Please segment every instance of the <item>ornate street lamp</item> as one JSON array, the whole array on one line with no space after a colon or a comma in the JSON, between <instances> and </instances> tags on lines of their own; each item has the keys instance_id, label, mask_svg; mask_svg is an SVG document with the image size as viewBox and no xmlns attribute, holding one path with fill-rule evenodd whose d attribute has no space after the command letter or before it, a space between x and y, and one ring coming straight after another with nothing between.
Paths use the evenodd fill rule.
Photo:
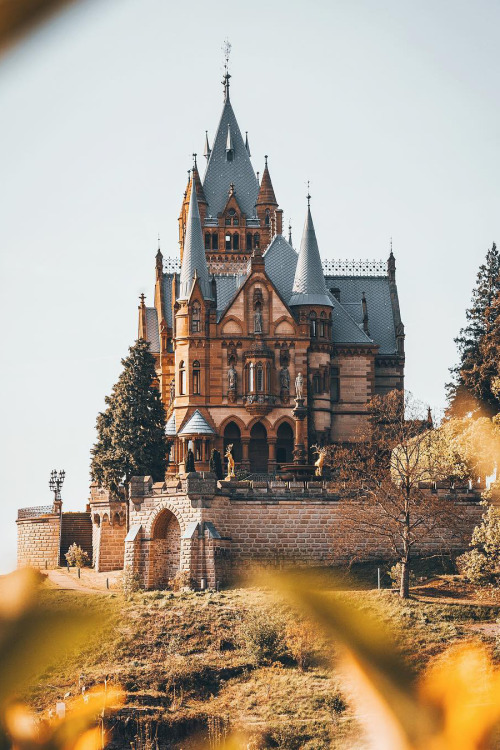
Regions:
<instances>
[{"instance_id":1,"label":"ornate street lamp","mask_svg":"<svg viewBox=\"0 0 500 750\"><path fill-rule=\"evenodd\" d=\"M49 488L54 494L54 501L62 501L61 494L61 489L64 481L65 475L65 471L63 470L58 472L57 470L53 470L50 475L49 484Z\"/></svg>"}]
</instances>

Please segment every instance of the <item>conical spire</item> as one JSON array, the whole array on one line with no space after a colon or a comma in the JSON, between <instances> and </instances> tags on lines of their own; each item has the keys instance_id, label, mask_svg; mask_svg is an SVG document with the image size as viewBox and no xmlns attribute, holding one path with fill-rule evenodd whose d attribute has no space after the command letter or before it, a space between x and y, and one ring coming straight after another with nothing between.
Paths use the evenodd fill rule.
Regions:
<instances>
[{"instance_id":1,"label":"conical spire","mask_svg":"<svg viewBox=\"0 0 500 750\"><path fill-rule=\"evenodd\" d=\"M206 136L205 140L204 155L207 160L210 158L211 150L209 143L208 135L208 131L205 131Z\"/></svg>"},{"instance_id":2,"label":"conical spire","mask_svg":"<svg viewBox=\"0 0 500 750\"><path fill-rule=\"evenodd\" d=\"M249 147L248 131L245 131L245 147L250 158L251 155L250 146Z\"/></svg>"},{"instance_id":3,"label":"conical spire","mask_svg":"<svg viewBox=\"0 0 500 750\"><path fill-rule=\"evenodd\" d=\"M262 177L257 201L257 205L278 205L271 180L267 161L268 157L266 154L265 159L265 168Z\"/></svg>"},{"instance_id":4,"label":"conical spire","mask_svg":"<svg viewBox=\"0 0 500 750\"><path fill-rule=\"evenodd\" d=\"M193 159L192 178L196 187L197 198L199 203L207 203L203 188L197 167L196 154L193 154Z\"/></svg>"},{"instance_id":5,"label":"conical spire","mask_svg":"<svg viewBox=\"0 0 500 750\"><path fill-rule=\"evenodd\" d=\"M311 214L308 195L308 203L307 212L292 291L292 296L289 303L290 306L303 305L321 305L333 307L333 303L328 295L316 236Z\"/></svg>"},{"instance_id":6,"label":"conical spire","mask_svg":"<svg viewBox=\"0 0 500 750\"><path fill-rule=\"evenodd\" d=\"M183 255L180 276L179 300L185 300L189 298L195 276L199 281L204 299L211 299L212 295L203 241L202 230L194 179L192 180L190 200L187 218Z\"/></svg>"}]
</instances>

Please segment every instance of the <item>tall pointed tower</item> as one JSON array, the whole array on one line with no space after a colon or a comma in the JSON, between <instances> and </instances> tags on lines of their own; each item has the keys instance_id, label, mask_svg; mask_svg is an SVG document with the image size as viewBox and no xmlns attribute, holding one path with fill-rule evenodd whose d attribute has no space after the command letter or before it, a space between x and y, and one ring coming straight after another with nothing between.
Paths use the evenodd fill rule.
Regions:
<instances>
[{"instance_id":1,"label":"tall pointed tower","mask_svg":"<svg viewBox=\"0 0 500 750\"><path fill-rule=\"evenodd\" d=\"M230 75L227 69L223 79L224 101L221 118L211 146L207 130L205 134L204 155L207 161L204 177L200 178L195 157L192 173L197 192L203 237L203 244L210 272L235 273L244 271L255 247L265 250L274 235L282 232L282 213L278 205L267 166L267 159L260 187L251 162L248 132L243 139L230 99ZM184 252L187 214L190 200L191 178L184 197L179 218L179 239L181 260Z\"/></svg>"}]
</instances>

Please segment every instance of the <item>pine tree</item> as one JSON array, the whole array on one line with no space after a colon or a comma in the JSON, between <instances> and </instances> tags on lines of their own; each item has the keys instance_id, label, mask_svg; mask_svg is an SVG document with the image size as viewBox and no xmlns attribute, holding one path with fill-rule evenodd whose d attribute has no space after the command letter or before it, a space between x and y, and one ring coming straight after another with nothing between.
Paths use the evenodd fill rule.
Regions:
<instances>
[{"instance_id":1,"label":"pine tree","mask_svg":"<svg viewBox=\"0 0 500 750\"><path fill-rule=\"evenodd\" d=\"M466 311L467 325L461 329L460 334L455 340L459 355L459 364L450 370L454 381L447 386L449 405L447 412L449 416L462 416L477 409L478 405L487 411L495 413L500 410L500 403L492 388L492 371L490 366L485 366L485 352L488 351L488 359L494 351L494 336L498 334L498 326L495 333L495 321L498 311L495 302L500 295L500 255L494 242L487 254L485 263L480 266L475 287L473 291L471 307ZM498 340L495 348L498 352Z\"/></svg>"},{"instance_id":2,"label":"pine tree","mask_svg":"<svg viewBox=\"0 0 500 750\"><path fill-rule=\"evenodd\" d=\"M98 415L96 425L98 438L91 452L91 478L100 485L116 493L122 483L128 483L133 475L151 475L156 482L164 478L166 467L167 441L165 434L165 413L156 381L155 360L149 349L149 343L140 338L129 350L129 356L122 360L123 370L110 395L105 398L106 410Z\"/></svg>"}]
</instances>

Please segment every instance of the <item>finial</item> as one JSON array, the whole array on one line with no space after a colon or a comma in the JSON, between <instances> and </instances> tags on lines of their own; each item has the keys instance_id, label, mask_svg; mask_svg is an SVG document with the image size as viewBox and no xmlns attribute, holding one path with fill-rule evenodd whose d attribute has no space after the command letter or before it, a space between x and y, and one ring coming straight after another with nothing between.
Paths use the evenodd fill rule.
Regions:
<instances>
[{"instance_id":1,"label":"finial","mask_svg":"<svg viewBox=\"0 0 500 750\"><path fill-rule=\"evenodd\" d=\"M310 201L311 197L310 192L310 182L308 179L307 184L307 188L308 192L307 196L308 208L310 207Z\"/></svg>"},{"instance_id":2,"label":"finial","mask_svg":"<svg viewBox=\"0 0 500 750\"><path fill-rule=\"evenodd\" d=\"M188 174L188 182L190 181L191 177L191 169L189 169L187 170Z\"/></svg>"},{"instance_id":3,"label":"finial","mask_svg":"<svg viewBox=\"0 0 500 750\"><path fill-rule=\"evenodd\" d=\"M289 220L288 231L288 241L291 246L292 244L292 231L291 220Z\"/></svg>"},{"instance_id":4,"label":"finial","mask_svg":"<svg viewBox=\"0 0 500 750\"><path fill-rule=\"evenodd\" d=\"M195 153L193 153L193 170L196 169L197 169L197 154Z\"/></svg>"},{"instance_id":5,"label":"finial","mask_svg":"<svg viewBox=\"0 0 500 750\"><path fill-rule=\"evenodd\" d=\"M141 303L141 307L144 307L145 305L145 296L142 292L139 298Z\"/></svg>"},{"instance_id":6,"label":"finial","mask_svg":"<svg viewBox=\"0 0 500 750\"><path fill-rule=\"evenodd\" d=\"M158 250L160 250L160 235L158 232Z\"/></svg>"},{"instance_id":7,"label":"finial","mask_svg":"<svg viewBox=\"0 0 500 750\"><path fill-rule=\"evenodd\" d=\"M235 190L235 186L233 182L231 182L230 185L229 196L235 195L234 194Z\"/></svg>"},{"instance_id":8,"label":"finial","mask_svg":"<svg viewBox=\"0 0 500 750\"><path fill-rule=\"evenodd\" d=\"M260 172L258 172L256 173L257 179L258 184L260 184Z\"/></svg>"},{"instance_id":9,"label":"finial","mask_svg":"<svg viewBox=\"0 0 500 750\"><path fill-rule=\"evenodd\" d=\"M231 51L232 45L226 37L223 44L222 49L224 56L224 74L222 83L224 87L224 95L225 101L229 101L229 80L231 76L228 69L229 65L229 59Z\"/></svg>"},{"instance_id":10,"label":"finial","mask_svg":"<svg viewBox=\"0 0 500 750\"><path fill-rule=\"evenodd\" d=\"M265 158L265 167L269 166L268 165L268 156L266 153Z\"/></svg>"}]
</instances>

